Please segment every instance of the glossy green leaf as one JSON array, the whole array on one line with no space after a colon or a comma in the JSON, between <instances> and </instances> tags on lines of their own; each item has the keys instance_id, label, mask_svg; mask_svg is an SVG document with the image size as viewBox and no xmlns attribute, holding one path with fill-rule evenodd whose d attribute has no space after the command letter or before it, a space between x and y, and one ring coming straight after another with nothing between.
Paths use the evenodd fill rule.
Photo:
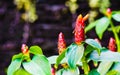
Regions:
<instances>
[{"instance_id":1,"label":"glossy green leaf","mask_svg":"<svg viewBox=\"0 0 120 75\"><path fill-rule=\"evenodd\" d=\"M77 61L77 66L82 66L83 65L81 61L79 61L78 63Z\"/></svg>"},{"instance_id":2,"label":"glossy green leaf","mask_svg":"<svg viewBox=\"0 0 120 75\"><path fill-rule=\"evenodd\" d=\"M43 54L42 49L38 46L31 46L30 49L30 53L35 54Z\"/></svg>"},{"instance_id":3,"label":"glossy green leaf","mask_svg":"<svg viewBox=\"0 0 120 75\"><path fill-rule=\"evenodd\" d=\"M120 62L115 62L114 67L113 65L112 70L116 70L116 71L120 72Z\"/></svg>"},{"instance_id":4,"label":"glossy green leaf","mask_svg":"<svg viewBox=\"0 0 120 75\"><path fill-rule=\"evenodd\" d=\"M92 70L91 70L88 75L100 75L99 72L98 73L96 69Z\"/></svg>"},{"instance_id":5,"label":"glossy green leaf","mask_svg":"<svg viewBox=\"0 0 120 75\"><path fill-rule=\"evenodd\" d=\"M102 39L103 34L108 27L110 23L109 19L106 17L104 17L100 19L99 20L96 25L96 28L95 29L97 34L100 39Z\"/></svg>"},{"instance_id":6,"label":"glossy green leaf","mask_svg":"<svg viewBox=\"0 0 120 75\"><path fill-rule=\"evenodd\" d=\"M64 70L65 69L61 69L57 71L56 74L57 75L62 75L62 74Z\"/></svg>"},{"instance_id":7,"label":"glossy green leaf","mask_svg":"<svg viewBox=\"0 0 120 75\"><path fill-rule=\"evenodd\" d=\"M53 55L55 56L51 56L47 58L50 64L56 64L56 61L58 57L58 55ZM67 63L67 61L65 57L60 61L60 63L58 64ZM80 63L79 62L79 64L80 64Z\"/></svg>"},{"instance_id":8,"label":"glossy green leaf","mask_svg":"<svg viewBox=\"0 0 120 75\"><path fill-rule=\"evenodd\" d=\"M83 61L82 64L83 62L83 66L82 66L84 70L84 74L88 74L89 70L90 69L88 64L87 61Z\"/></svg>"},{"instance_id":9,"label":"glossy green leaf","mask_svg":"<svg viewBox=\"0 0 120 75\"><path fill-rule=\"evenodd\" d=\"M16 59L22 59L23 55L24 54L20 53L18 54L17 54L12 57L12 61L14 61Z\"/></svg>"},{"instance_id":10,"label":"glossy green leaf","mask_svg":"<svg viewBox=\"0 0 120 75\"><path fill-rule=\"evenodd\" d=\"M112 15L113 19L117 21L118 22L120 22L120 12L118 12Z\"/></svg>"},{"instance_id":11,"label":"glossy green leaf","mask_svg":"<svg viewBox=\"0 0 120 75\"><path fill-rule=\"evenodd\" d=\"M84 53L84 47L81 43L81 45L77 45L73 43L73 44L70 45L67 50L66 57L68 64L70 67L71 68L73 69L76 68L77 61L78 63L81 59Z\"/></svg>"},{"instance_id":12,"label":"glossy green leaf","mask_svg":"<svg viewBox=\"0 0 120 75\"><path fill-rule=\"evenodd\" d=\"M85 42L86 43L95 48L100 48L101 49L102 48L100 44L93 39L86 39Z\"/></svg>"},{"instance_id":13,"label":"glossy green leaf","mask_svg":"<svg viewBox=\"0 0 120 75\"><path fill-rule=\"evenodd\" d=\"M89 31L96 26L96 25L99 20L97 20L93 22L88 25L87 26L86 28L85 26L85 32L88 32Z\"/></svg>"},{"instance_id":14,"label":"glossy green leaf","mask_svg":"<svg viewBox=\"0 0 120 75\"><path fill-rule=\"evenodd\" d=\"M105 75L120 75L116 73L118 73L116 70L112 70L110 71Z\"/></svg>"},{"instance_id":15,"label":"glossy green leaf","mask_svg":"<svg viewBox=\"0 0 120 75\"><path fill-rule=\"evenodd\" d=\"M98 53L95 51L93 51L90 55L90 59L96 61L113 61L118 62L116 61L120 62L120 53L116 52L113 52L109 50L103 50L99 56Z\"/></svg>"},{"instance_id":16,"label":"glossy green leaf","mask_svg":"<svg viewBox=\"0 0 120 75\"><path fill-rule=\"evenodd\" d=\"M51 67L48 60L47 59L44 55L35 55L31 61L29 62L23 62L23 66L25 69L27 71L33 75L51 75Z\"/></svg>"},{"instance_id":17,"label":"glossy green leaf","mask_svg":"<svg viewBox=\"0 0 120 75\"><path fill-rule=\"evenodd\" d=\"M95 50L95 48L89 45L88 44L85 50L85 56L94 50Z\"/></svg>"},{"instance_id":18,"label":"glossy green leaf","mask_svg":"<svg viewBox=\"0 0 120 75\"><path fill-rule=\"evenodd\" d=\"M20 59L16 59L14 60L13 60L9 66L7 71L7 75L13 75L15 71L16 71L20 68L22 60Z\"/></svg>"},{"instance_id":19,"label":"glossy green leaf","mask_svg":"<svg viewBox=\"0 0 120 75\"><path fill-rule=\"evenodd\" d=\"M104 75L108 72L111 67L113 63L112 61L102 61L99 65L97 71L101 74L99 75Z\"/></svg>"},{"instance_id":20,"label":"glossy green leaf","mask_svg":"<svg viewBox=\"0 0 120 75\"><path fill-rule=\"evenodd\" d=\"M76 70L66 69L61 69L55 74L58 75L79 75L80 73L78 68L74 69Z\"/></svg>"},{"instance_id":21,"label":"glossy green leaf","mask_svg":"<svg viewBox=\"0 0 120 75\"><path fill-rule=\"evenodd\" d=\"M100 55L100 49L102 48L100 44L99 43L92 39L86 39L85 42L86 43L91 46L88 46L91 52L92 49L94 50L98 50L97 51ZM89 52L88 50L87 54ZM92 48L92 47L93 47L94 48Z\"/></svg>"},{"instance_id":22,"label":"glossy green leaf","mask_svg":"<svg viewBox=\"0 0 120 75\"><path fill-rule=\"evenodd\" d=\"M114 28L117 33L119 33L120 31L120 25L116 26ZM108 28L108 31L112 31L112 28Z\"/></svg>"},{"instance_id":23,"label":"glossy green leaf","mask_svg":"<svg viewBox=\"0 0 120 75\"><path fill-rule=\"evenodd\" d=\"M55 56L51 56L47 58L50 64L55 64L58 57L58 55L53 55Z\"/></svg>"},{"instance_id":24,"label":"glossy green leaf","mask_svg":"<svg viewBox=\"0 0 120 75\"><path fill-rule=\"evenodd\" d=\"M15 75L32 75L23 69L21 68L17 70L14 74Z\"/></svg>"},{"instance_id":25,"label":"glossy green leaf","mask_svg":"<svg viewBox=\"0 0 120 75\"><path fill-rule=\"evenodd\" d=\"M118 71L116 75L120 75L120 71L119 73Z\"/></svg>"},{"instance_id":26,"label":"glossy green leaf","mask_svg":"<svg viewBox=\"0 0 120 75\"><path fill-rule=\"evenodd\" d=\"M55 66L56 65L57 68L58 66L65 57L65 52L66 54L67 49L61 53L57 58L56 62Z\"/></svg>"}]
</instances>

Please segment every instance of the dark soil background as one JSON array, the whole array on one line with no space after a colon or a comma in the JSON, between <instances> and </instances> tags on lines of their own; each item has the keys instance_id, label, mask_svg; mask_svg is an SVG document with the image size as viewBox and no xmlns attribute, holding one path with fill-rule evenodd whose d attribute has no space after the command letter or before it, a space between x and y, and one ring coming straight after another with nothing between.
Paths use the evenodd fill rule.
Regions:
<instances>
[{"instance_id":1,"label":"dark soil background","mask_svg":"<svg viewBox=\"0 0 120 75\"><path fill-rule=\"evenodd\" d=\"M23 21L20 17L20 13L21 14L17 9L16 11L16 7L14 4L12 0L0 0L0 75L6 75L5 72L5 71L10 63L13 55L18 53L21 51L20 48L22 43L26 43L29 46L34 45L38 45L42 48L45 55L48 56L58 54L57 51L57 42L58 34L61 32L63 32L68 46L73 40L73 33L72 35L73 27L75 27L71 24L74 24L74 20L70 11L68 7L65 6L65 4L66 0L37 0L36 9L37 7L37 13L39 18L33 23L27 23ZM76 15L81 14L85 15L86 14L89 12L90 8L88 5L88 4L87 0L78 0L79 7L77 10L77 11ZM120 0L111 0L111 7L109 7L113 10L120 10ZM108 40L112 35L113 34L109 32L105 32L102 42L102 45L107 47ZM94 30L87 32L87 37L90 38L95 38L97 37L94 31ZM30 27L29 28L29 36L26 40L23 36L24 33L26 29L26 26Z\"/></svg>"}]
</instances>

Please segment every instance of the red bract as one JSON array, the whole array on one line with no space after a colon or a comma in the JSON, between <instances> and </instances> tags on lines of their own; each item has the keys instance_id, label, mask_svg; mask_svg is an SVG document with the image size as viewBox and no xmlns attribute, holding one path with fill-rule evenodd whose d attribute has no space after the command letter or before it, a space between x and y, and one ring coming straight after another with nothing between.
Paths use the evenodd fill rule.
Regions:
<instances>
[{"instance_id":1,"label":"red bract","mask_svg":"<svg viewBox=\"0 0 120 75\"><path fill-rule=\"evenodd\" d=\"M61 54L66 48L66 44L63 33L61 31L58 38L58 46L59 54Z\"/></svg>"},{"instance_id":2,"label":"red bract","mask_svg":"<svg viewBox=\"0 0 120 75\"><path fill-rule=\"evenodd\" d=\"M109 50L114 51L112 52L116 52L116 43L114 39L114 38L111 37L109 41L109 47L108 45Z\"/></svg>"},{"instance_id":3,"label":"red bract","mask_svg":"<svg viewBox=\"0 0 120 75\"><path fill-rule=\"evenodd\" d=\"M53 68L51 68L52 75L55 75L55 69Z\"/></svg>"},{"instance_id":4,"label":"red bract","mask_svg":"<svg viewBox=\"0 0 120 75\"><path fill-rule=\"evenodd\" d=\"M88 14L84 17L82 17L81 13L77 18L74 32L75 39L75 43L79 45L80 43L81 45L81 42L85 40L85 34L84 30L85 26L84 21L87 20L88 16Z\"/></svg>"},{"instance_id":5,"label":"red bract","mask_svg":"<svg viewBox=\"0 0 120 75\"><path fill-rule=\"evenodd\" d=\"M28 46L26 44L22 44L21 50L23 54L27 54L28 52Z\"/></svg>"},{"instance_id":6,"label":"red bract","mask_svg":"<svg viewBox=\"0 0 120 75\"><path fill-rule=\"evenodd\" d=\"M109 18L111 16L111 12L112 13L110 8L108 8L106 12L106 14Z\"/></svg>"}]
</instances>

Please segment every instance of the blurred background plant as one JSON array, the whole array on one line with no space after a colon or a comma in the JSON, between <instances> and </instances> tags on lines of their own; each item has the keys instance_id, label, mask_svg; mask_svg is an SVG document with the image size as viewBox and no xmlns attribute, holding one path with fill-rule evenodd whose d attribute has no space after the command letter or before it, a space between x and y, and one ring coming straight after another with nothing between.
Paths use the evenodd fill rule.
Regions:
<instances>
[{"instance_id":1,"label":"blurred background plant","mask_svg":"<svg viewBox=\"0 0 120 75\"><path fill-rule=\"evenodd\" d=\"M14 4L16 4L16 7L19 12L20 10L23 11L21 15L21 17L24 21L25 19L26 25L25 23L24 27L23 40L22 41L23 43L27 43L29 38L31 29L29 28L31 28L29 23L32 23L36 21L38 17L38 15L36 13L36 0L14 0Z\"/></svg>"},{"instance_id":2,"label":"blurred background plant","mask_svg":"<svg viewBox=\"0 0 120 75\"><path fill-rule=\"evenodd\" d=\"M18 10L23 10L24 11L21 16L22 18L23 19L27 22L29 22L33 23L38 17L36 13L36 6L35 8L36 4L36 0L14 0L14 4L15 3Z\"/></svg>"},{"instance_id":3,"label":"blurred background plant","mask_svg":"<svg viewBox=\"0 0 120 75\"><path fill-rule=\"evenodd\" d=\"M77 0L70 0L66 1L65 5L68 6L72 14L75 14L77 9L78 9L78 7Z\"/></svg>"},{"instance_id":4,"label":"blurred background plant","mask_svg":"<svg viewBox=\"0 0 120 75\"><path fill-rule=\"evenodd\" d=\"M100 13L105 13L106 10L109 6L110 8L110 0L90 0L88 1L90 8L91 8L89 12L90 16L89 19L89 23L93 22L99 14Z\"/></svg>"}]
</instances>

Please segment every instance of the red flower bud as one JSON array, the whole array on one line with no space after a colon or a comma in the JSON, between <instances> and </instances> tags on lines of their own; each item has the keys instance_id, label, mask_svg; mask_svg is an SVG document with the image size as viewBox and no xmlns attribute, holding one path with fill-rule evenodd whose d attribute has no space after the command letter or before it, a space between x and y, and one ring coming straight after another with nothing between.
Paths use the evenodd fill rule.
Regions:
<instances>
[{"instance_id":1,"label":"red flower bud","mask_svg":"<svg viewBox=\"0 0 120 75\"><path fill-rule=\"evenodd\" d=\"M111 12L112 13L110 8L108 8L106 12L106 16L109 17L111 16Z\"/></svg>"},{"instance_id":2,"label":"red flower bud","mask_svg":"<svg viewBox=\"0 0 120 75\"><path fill-rule=\"evenodd\" d=\"M25 45L27 44L22 44L21 50L23 54L27 54L28 52L28 46Z\"/></svg>"},{"instance_id":3,"label":"red flower bud","mask_svg":"<svg viewBox=\"0 0 120 75\"><path fill-rule=\"evenodd\" d=\"M61 54L66 48L66 44L63 33L61 31L58 38L58 46L59 54Z\"/></svg>"},{"instance_id":4,"label":"red flower bud","mask_svg":"<svg viewBox=\"0 0 120 75\"><path fill-rule=\"evenodd\" d=\"M55 75L55 69L53 68L51 68L52 75Z\"/></svg>"},{"instance_id":5,"label":"red flower bud","mask_svg":"<svg viewBox=\"0 0 120 75\"><path fill-rule=\"evenodd\" d=\"M109 47L108 45L109 50L114 51L112 52L116 52L116 43L114 39L114 38L111 37L109 41Z\"/></svg>"},{"instance_id":6,"label":"red flower bud","mask_svg":"<svg viewBox=\"0 0 120 75\"><path fill-rule=\"evenodd\" d=\"M85 40L85 36L84 27L85 29L84 21L87 20L88 16L88 14L84 17L83 18L81 14L80 14L77 19L76 22L74 33L75 39L75 43L79 45L80 43L81 45L81 42Z\"/></svg>"}]
</instances>

